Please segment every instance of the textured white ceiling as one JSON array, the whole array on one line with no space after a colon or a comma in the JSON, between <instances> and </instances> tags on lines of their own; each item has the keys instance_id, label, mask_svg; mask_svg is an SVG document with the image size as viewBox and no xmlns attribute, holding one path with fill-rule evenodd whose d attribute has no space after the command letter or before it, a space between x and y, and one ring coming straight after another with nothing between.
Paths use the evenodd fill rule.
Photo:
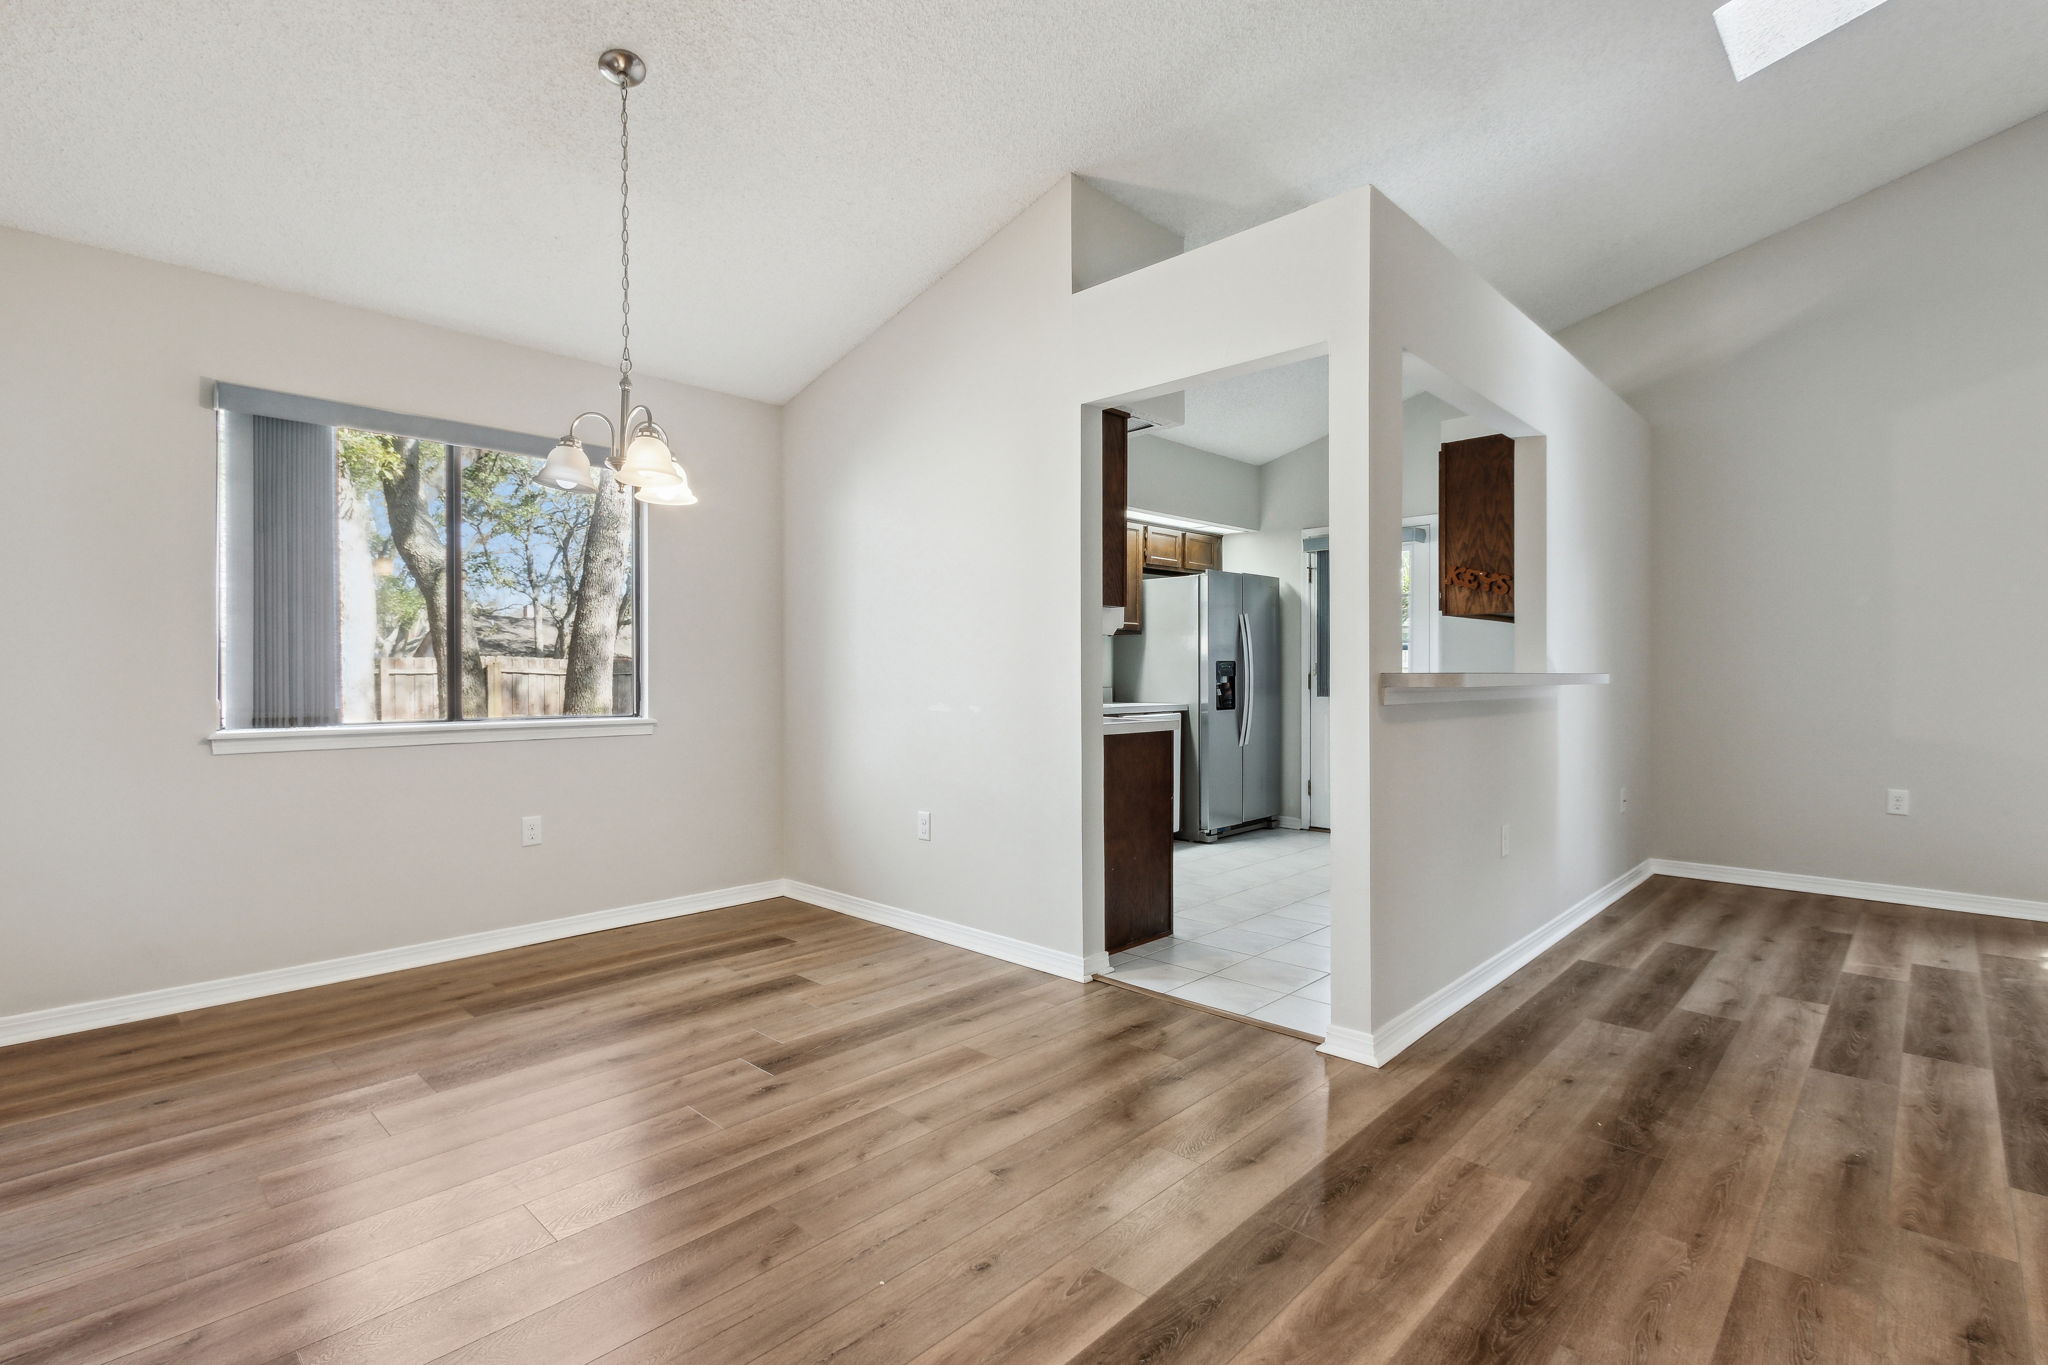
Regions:
<instances>
[{"instance_id":1,"label":"textured white ceiling","mask_svg":"<svg viewBox=\"0 0 2048 1365\"><path fill-rule=\"evenodd\" d=\"M1547 324L1560 326L2048 108L2048 5L2038 0L1896 0L1738 86L1701 0L1026 0L998 6L971 0L702 0L694 5L576 0L326 0L154 0L149 5L9 0L0 7L0 222L596 359L613 354L612 91L591 70L598 49L624 43L647 57L653 76L636 98L637 358L648 370L770 400L786 398L1072 168L1198 243L1372 181Z\"/></svg>"},{"instance_id":2,"label":"textured white ceiling","mask_svg":"<svg viewBox=\"0 0 2048 1365\"><path fill-rule=\"evenodd\" d=\"M1182 425L1153 431L1160 437L1251 464L1264 464L1328 434L1328 359L1319 357L1189 386L1185 393L1185 420Z\"/></svg>"}]
</instances>

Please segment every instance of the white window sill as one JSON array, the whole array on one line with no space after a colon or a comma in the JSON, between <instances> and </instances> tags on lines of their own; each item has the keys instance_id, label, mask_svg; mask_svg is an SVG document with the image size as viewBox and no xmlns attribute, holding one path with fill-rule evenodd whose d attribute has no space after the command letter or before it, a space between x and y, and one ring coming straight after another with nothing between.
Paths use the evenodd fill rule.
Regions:
<instances>
[{"instance_id":1,"label":"white window sill","mask_svg":"<svg viewBox=\"0 0 2048 1365\"><path fill-rule=\"evenodd\" d=\"M396 747L653 734L656 722L646 717L578 717L574 718L502 721L397 723L261 729L218 730L207 740L214 754L254 753L305 750Z\"/></svg>"}]
</instances>

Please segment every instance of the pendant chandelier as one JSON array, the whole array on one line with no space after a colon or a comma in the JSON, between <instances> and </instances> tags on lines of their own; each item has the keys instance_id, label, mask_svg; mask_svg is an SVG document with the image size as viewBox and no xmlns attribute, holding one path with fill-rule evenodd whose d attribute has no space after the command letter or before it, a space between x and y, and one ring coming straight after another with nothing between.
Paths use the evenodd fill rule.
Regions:
<instances>
[{"instance_id":1,"label":"pendant chandelier","mask_svg":"<svg viewBox=\"0 0 2048 1365\"><path fill-rule=\"evenodd\" d=\"M592 417L606 425L610 452L605 462L618 484L633 487L637 501L664 506L682 506L696 503L685 473L671 450L666 433L646 406L633 404L630 340L629 92L646 78L644 62L631 51L611 48L599 57L600 73L619 88L621 320L621 339L618 422L596 410L578 414L535 477L538 483L564 491L595 494L600 484L576 428Z\"/></svg>"}]
</instances>

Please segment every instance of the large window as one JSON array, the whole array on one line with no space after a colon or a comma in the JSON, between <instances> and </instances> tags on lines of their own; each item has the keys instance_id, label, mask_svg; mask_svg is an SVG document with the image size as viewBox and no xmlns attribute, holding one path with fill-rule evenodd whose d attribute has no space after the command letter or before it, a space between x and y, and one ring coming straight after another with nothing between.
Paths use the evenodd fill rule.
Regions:
<instances>
[{"instance_id":1,"label":"large window","mask_svg":"<svg viewBox=\"0 0 2048 1365\"><path fill-rule=\"evenodd\" d=\"M544 440L260 394L223 410L221 722L224 730L528 720L551 717L631 717L639 714L637 507L601 464L596 495L559 491L533 482Z\"/></svg>"}]
</instances>

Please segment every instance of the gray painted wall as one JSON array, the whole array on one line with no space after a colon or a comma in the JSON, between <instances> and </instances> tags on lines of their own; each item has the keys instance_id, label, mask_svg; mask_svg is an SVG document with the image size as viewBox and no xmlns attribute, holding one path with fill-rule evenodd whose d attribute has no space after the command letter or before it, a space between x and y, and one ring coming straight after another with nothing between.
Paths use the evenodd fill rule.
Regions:
<instances>
[{"instance_id":1,"label":"gray painted wall","mask_svg":"<svg viewBox=\"0 0 2048 1365\"><path fill-rule=\"evenodd\" d=\"M2048 708L2041 703L2048 653L2041 594L2048 570L2048 278L2048 117L2035 119L1580 324L1563 339L1654 423L1654 840L1656 853L1676 859L1963 892L2048 900ZM1884 813L1889 787L1912 790L1911 816Z\"/></svg>"},{"instance_id":2,"label":"gray painted wall","mask_svg":"<svg viewBox=\"0 0 2048 1365\"><path fill-rule=\"evenodd\" d=\"M781 874L781 516L779 413L772 406L649 379L640 392L682 444L701 505L650 518L652 735L344 751L213 755L203 741L215 727L216 424L210 383L222 380L545 435L616 390L609 368L41 236L0 229L0 287L10 325L0 331L0 410L9 414L12 449L53 453L101 475L68 490L81 515L14 517L0 552L6 578L52 608L38 614L34 655L63 663L55 676L14 669L0 676L0 705L13 720L0 733L0 780L0 1015L200 982L756 882ZM547 820L543 846L519 847L518 818L538 812Z\"/></svg>"},{"instance_id":3,"label":"gray painted wall","mask_svg":"<svg viewBox=\"0 0 2048 1365\"><path fill-rule=\"evenodd\" d=\"M1129 438L1129 507L1247 529L1260 526L1261 467L1140 432Z\"/></svg>"},{"instance_id":4,"label":"gray painted wall","mask_svg":"<svg viewBox=\"0 0 2048 1365\"><path fill-rule=\"evenodd\" d=\"M1101 614L1090 544L1099 544L1099 518L1082 531L1083 487L1100 472L1083 457L1071 376L1069 179L1061 182L807 387L786 406L788 872L797 880L950 921L1080 959L1089 763L1100 764L1100 744L1084 747L1082 669L1097 677ZM990 561L992 526L1018 554ZM916 811L932 813L932 839L915 838ZM1099 706L1099 685L1089 684L1087 709Z\"/></svg>"}]
</instances>

